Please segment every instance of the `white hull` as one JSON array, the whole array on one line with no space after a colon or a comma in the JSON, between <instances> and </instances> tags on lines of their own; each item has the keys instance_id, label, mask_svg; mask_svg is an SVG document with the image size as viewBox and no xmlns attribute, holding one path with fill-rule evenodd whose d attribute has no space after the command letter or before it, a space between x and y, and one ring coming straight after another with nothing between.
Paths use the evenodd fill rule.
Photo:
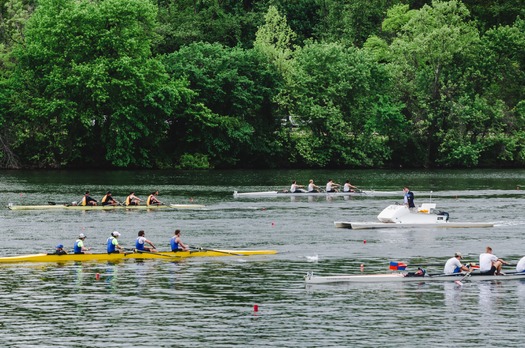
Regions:
<instances>
[{"instance_id":1,"label":"white hull","mask_svg":"<svg viewBox=\"0 0 525 348\"><path fill-rule=\"evenodd\" d=\"M493 280L500 281L525 279L525 272L521 273L514 273L503 275L488 275L472 274L466 278L464 274L449 275L437 274L439 275L415 276L406 277L406 273L374 274L364 275L345 275L323 276L314 276L311 272L305 276L305 283L310 284L348 283L371 283L394 282L407 282L452 281L491 281Z\"/></svg>"},{"instance_id":2,"label":"white hull","mask_svg":"<svg viewBox=\"0 0 525 348\"><path fill-rule=\"evenodd\" d=\"M270 197L290 197L313 196L331 196L364 196L368 195L379 196L384 196L399 195L399 192L373 191L346 192L304 192L294 193L278 191L249 192L241 193L234 191L233 196L235 198L247 198Z\"/></svg>"},{"instance_id":3,"label":"white hull","mask_svg":"<svg viewBox=\"0 0 525 348\"><path fill-rule=\"evenodd\" d=\"M399 228L476 228L493 227L494 223L462 222L449 222L449 213L443 212L433 212L437 204L428 203L424 203L417 210L416 208L410 209L403 205L391 205L385 208L377 217L380 222L353 222L337 221L333 223L338 228L361 229Z\"/></svg>"},{"instance_id":4,"label":"white hull","mask_svg":"<svg viewBox=\"0 0 525 348\"><path fill-rule=\"evenodd\" d=\"M335 227L340 228L344 228L357 230L370 229L404 228L483 228L494 227L493 223L460 222L432 223L385 223L377 222L379 223L369 222L352 222L336 221L334 223Z\"/></svg>"}]
</instances>

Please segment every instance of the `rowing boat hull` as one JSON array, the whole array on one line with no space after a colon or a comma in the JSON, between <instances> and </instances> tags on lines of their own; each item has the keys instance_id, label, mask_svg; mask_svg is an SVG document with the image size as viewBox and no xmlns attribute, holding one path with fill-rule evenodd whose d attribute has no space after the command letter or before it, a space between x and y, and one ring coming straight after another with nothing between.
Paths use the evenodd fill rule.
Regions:
<instances>
[{"instance_id":1,"label":"rowing boat hull","mask_svg":"<svg viewBox=\"0 0 525 348\"><path fill-rule=\"evenodd\" d=\"M312 274L307 274L304 281L308 284L350 283L373 283L396 282L421 282L452 281L465 280L465 275L461 274L451 275L435 275L420 277L415 276L407 277L404 275L407 273L393 273L389 274L380 274L358 275L345 275L323 276L315 276ZM468 277L468 281L490 281L494 280L498 281L515 280L525 279L525 273L512 273L504 275L490 275L472 274Z\"/></svg>"},{"instance_id":2,"label":"rowing boat hull","mask_svg":"<svg viewBox=\"0 0 525 348\"><path fill-rule=\"evenodd\" d=\"M171 252L145 253L118 253L110 254L104 253L82 254L51 255L45 254L36 254L4 257L0 257L0 263L38 262L75 262L98 261L119 261L129 259L141 260L148 259L160 259L168 261L176 261L184 258L197 257L212 257L235 256L269 255L278 253L276 250L202 250L197 251L180 251L175 253Z\"/></svg>"},{"instance_id":3,"label":"rowing boat hull","mask_svg":"<svg viewBox=\"0 0 525 348\"><path fill-rule=\"evenodd\" d=\"M494 227L493 223L460 222L445 222L423 223L385 223L377 222L379 223L369 222L352 222L336 221L334 223L335 227L340 228L344 228L357 230L368 229L402 228L483 228Z\"/></svg>"},{"instance_id":4,"label":"rowing boat hull","mask_svg":"<svg viewBox=\"0 0 525 348\"><path fill-rule=\"evenodd\" d=\"M113 206L109 205L103 206L84 206L62 205L11 205L7 205L10 210L89 210L87 211L96 210L142 210L164 210L197 209L201 209L205 207L204 205L192 204L174 204L154 206L139 205L137 206Z\"/></svg>"}]
</instances>

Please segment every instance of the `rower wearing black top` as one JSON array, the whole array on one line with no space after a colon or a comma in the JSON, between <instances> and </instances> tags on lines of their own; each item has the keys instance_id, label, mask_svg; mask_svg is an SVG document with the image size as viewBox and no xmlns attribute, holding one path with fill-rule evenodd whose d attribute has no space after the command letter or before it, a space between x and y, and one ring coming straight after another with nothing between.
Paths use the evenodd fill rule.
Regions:
<instances>
[{"instance_id":1,"label":"rower wearing black top","mask_svg":"<svg viewBox=\"0 0 525 348\"><path fill-rule=\"evenodd\" d=\"M97 204L97 200L96 200L90 196L90 192L88 191L87 190L84 196L81 201L81 206L96 206Z\"/></svg>"},{"instance_id":2,"label":"rower wearing black top","mask_svg":"<svg viewBox=\"0 0 525 348\"><path fill-rule=\"evenodd\" d=\"M112 194L109 190L103 198L102 198L101 202L103 206L109 205L113 205L114 206L118 204L118 203L112 196Z\"/></svg>"}]
</instances>

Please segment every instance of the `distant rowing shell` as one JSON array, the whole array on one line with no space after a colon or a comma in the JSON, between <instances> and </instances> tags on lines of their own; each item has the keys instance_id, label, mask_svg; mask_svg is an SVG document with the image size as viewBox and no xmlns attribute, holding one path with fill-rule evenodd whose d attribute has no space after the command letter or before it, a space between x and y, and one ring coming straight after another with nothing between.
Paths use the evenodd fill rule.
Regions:
<instances>
[{"instance_id":1,"label":"distant rowing shell","mask_svg":"<svg viewBox=\"0 0 525 348\"><path fill-rule=\"evenodd\" d=\"M10 203L8 206L8 209L13 210L54 210L52 211L61 210L81 210L85 211L90 210L159 210L167 210L174 209L172 210L191 209L201 209L205 207L204 205L194 204L183 204L153 205L148 206L144 205L130 206L113 206L109 205L103 206L85 206L63 205L58 204L56 205L15 205Z\"/></svg>"},{"instance_id":2,"label":"distant rowing shell","mask_svg":"<svg viewBox=\"0 0 525 348\"><path fill-rule=\"evenodd\" d=\"M399 192L381 191L369 191L347 192L299 192L293 193L289 192L275 191L249 192L239 193L238 191L234 191L233 196L235 198L247 198L270 197L303 197L318 196L327 197L348 196L365 196L369 195L378 196L388 196L399 195Z\"/></svg>"}]
</instances>

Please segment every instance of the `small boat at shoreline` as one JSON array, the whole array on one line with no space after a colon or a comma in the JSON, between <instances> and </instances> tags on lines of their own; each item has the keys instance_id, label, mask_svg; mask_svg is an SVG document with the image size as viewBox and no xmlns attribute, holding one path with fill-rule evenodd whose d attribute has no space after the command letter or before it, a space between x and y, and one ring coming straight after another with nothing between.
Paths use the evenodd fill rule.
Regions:
<instances>
[{"instance_id":1,"label":"small boat at shoreline","mask_svg":"<svg viewBox=\"0 0 525 348\"><path fill-rule=\"evenodd\" d=\"M160 259L168 261L175 261L186 258L195 257L212 257L235 256L269 255L278 253L276 250L230 250L208 249L192 251L165 252L137 252L115 253L110 254L106 253L78 254L66 254L62 255L54 254L44 254L46 253L0 257L0 263L40 262L85 262L92 261L96 262L105 261L120 261L130 259L140 260L151 259Z\"/></svg>"},{"instance_id":2,"label":"small boat at shoreline","mask_svg":"<svg viewBox=\"0 0 525 348\"><path fill-rule=\"evenodd\" d=\"M7 207L10 210L54 210L52 211L61 210L81 210L85 211L98 210L106 210L104 211L113 210L168 210L197 209L201 209L205 207L205 205L193 204L177 204L155 205L145 206L147 205L128 205L130 206L118 205L114 206L110 205L85 206L66 204L32 205L17 205L9 203Z\"/></svg>"},{"instance_id":3,"label":"small boat at shoreline","mask_svg":"<svg viewBox=\"0 0 525 348\"><path fill-rule=\"evenodd\" d=\"M319 284L342 283L372 283L395 282L420 282L451 281L455 282L472 281L495 281L518 280L525 280L525 272L512 272L499 275L486 275L478 273L463 274L459 273L451 275L441 274L426 274L422 276L418 276L413 273L407 272L380 274L370 274L364 275L360 274L354 275L313 276L313 272L309 272L305 277L306 284Z\"/></svg>"},{"instance_id":4,"label":"small boat at shoreline","mask_svg":"<svg viewBox=\"0 0 525 348\"><path fill-rule=\"evenodd\" d=\"M349 196L365 196L369 195L380 196L384 196L399 195L399 192L375 191L368 191L358 190L360 191L342 192L298 192L276 191L250 192L239 193L238 191L234 191L233 196L235 198L246 198L275 197L302 197L319 196L323 197L330 196L328 197Z\"/></svg>"},{"instance_id":5,"label":"small boat at shoreline","mask_svg":"<svg viewBox=\"0 0 525 348\"><path fill-rule=\"evenodd\" d=\"M449 222L449 213L440 211L435 212L436 204L432 203L424 203L417 209L410 209L403 205L391 205L385 208L377 217L380 222L352 222L338 221L334 222L335 227L339 228L358 229L402 228L409 228L413 227L424 228L479 228L494 227L494 223L472 222Z\"/></svg>"}]
</instances>

